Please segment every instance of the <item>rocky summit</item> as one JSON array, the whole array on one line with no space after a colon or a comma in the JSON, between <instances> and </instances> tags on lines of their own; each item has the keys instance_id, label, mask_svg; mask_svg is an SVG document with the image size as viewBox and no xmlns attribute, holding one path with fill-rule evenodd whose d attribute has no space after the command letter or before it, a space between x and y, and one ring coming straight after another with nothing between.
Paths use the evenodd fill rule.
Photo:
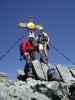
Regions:
<instances>
[{"instance_id":1,"label":"rocky summit","mask_svg":"<svg viewBox=\"0 0 75 100\"><path fill-rule=\"evenodd\" d=\"M73 69L69 70L71 69L66 68L62 65L58 64L57 66L56 64L57 67L54 66L56 65L49 65L49 67L53 67L53 66L58 69L57 72L61 73L58 76L55 72L56 75L54 76L57 76L57 78L61 78L62 76L62 80L58 79L60 80L56 79L56 77L53 76L53 79L51 80L41 80L39 79L37 80L33 78L27 78L25 81L19 80L18 79L14 81L13 80L9 80L7 75L4 73L0 73L0 100L75 100L75 75L74 77L75 73L75 70Z\"/></svg>"}]
</instances>

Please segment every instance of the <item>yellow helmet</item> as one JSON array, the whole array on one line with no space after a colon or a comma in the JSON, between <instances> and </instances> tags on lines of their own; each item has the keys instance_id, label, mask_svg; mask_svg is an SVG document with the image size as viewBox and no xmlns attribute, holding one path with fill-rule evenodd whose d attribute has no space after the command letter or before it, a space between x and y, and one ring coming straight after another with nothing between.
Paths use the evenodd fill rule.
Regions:
<instances>
[{"instance_id":1,"label":"yellow helmet","mask_svg":"<svg viewBox=\"0 0 75 100\"><path fill-rule=\"evenodd\" d=\"M36 25L32 22L28 22L30 23L27 23L27 28L32 30L36 29Z\"/></svg>"}]
</instances>

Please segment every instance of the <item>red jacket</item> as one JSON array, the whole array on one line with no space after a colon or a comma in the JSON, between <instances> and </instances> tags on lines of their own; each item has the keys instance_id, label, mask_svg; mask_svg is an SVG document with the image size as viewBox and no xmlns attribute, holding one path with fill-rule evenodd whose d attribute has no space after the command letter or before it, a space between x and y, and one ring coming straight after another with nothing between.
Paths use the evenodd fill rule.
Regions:
<instances>
[{"instance_id":1,"label":"red jacket","mask_svg":"<svg viewBox=\"0 0 75 100\"><path fill-rule=\"evenodd\" d=\"M33 47L31 42L29 41L23 41L20 46L20 52L23 57L24 53L27 53L25 52L29 53L35 51L35 49Z\"/></svg>"}]
</instances>

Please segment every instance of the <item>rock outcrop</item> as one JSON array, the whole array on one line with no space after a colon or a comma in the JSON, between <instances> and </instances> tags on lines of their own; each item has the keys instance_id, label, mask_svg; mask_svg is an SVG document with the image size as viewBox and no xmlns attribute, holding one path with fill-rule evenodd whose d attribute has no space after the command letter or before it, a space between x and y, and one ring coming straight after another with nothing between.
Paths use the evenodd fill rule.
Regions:
<instances>
[{"instance_id":1,"label":"rock outcrop","mask_svg":"<svg viewBox=\"0 0 75 100\"><path fill-rule=\"evenodd\" d=\"M75 72L75 70L72 69L70 73L70 70L66 68L61 65L49 65L50 68L54 68L57 69L55 75L57 76L52 78L54 78L54 79L50 81L44 80L38 80L31 78L29 78L25 81L18 80L14 81L13 80L9 80L6 74L1 73L0 76L0 100L75 100L75 79L72 74L74 74ZM22 75L24 75L24 73L22 71L18 71L21 73L22 72ZM62 77L63 81L62 80L55 79L57 78L61 79L60 78Z\"/></svg>"},{"instance_id":2,"label":"rock outcrop","mask_svg":"<svg viewBox=\"0 0 75 100\"><path fill-rule=\"evenodd\" d=\"M75 100L75 94L74 96L75 90L73 91L72 92L72 88L75 89L75 85L71 85L75 83L70 84L72 83L68 84L63 82L52 81L46 82L48 81L43 81L37 80L37 81L33 79L29 78L25 81L27 82L17 81L13 81L9 80L6 82L0 82L0 100Z\"/></svg>"}]
</instances>

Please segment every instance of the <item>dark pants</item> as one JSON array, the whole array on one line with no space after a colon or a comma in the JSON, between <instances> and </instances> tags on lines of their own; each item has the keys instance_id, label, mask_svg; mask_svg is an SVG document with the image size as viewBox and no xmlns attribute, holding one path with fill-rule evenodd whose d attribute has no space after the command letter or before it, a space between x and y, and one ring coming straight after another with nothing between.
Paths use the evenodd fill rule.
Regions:
<instances>
[{"instance_id":1,"label":"dark pants","mask_svg":"<svg viewBox=\"0 0 75 100\"><path fill-rule=\"evenodd\" d=\"M24 71L27 77L30 76L34 75L33 74L33 67L32 60L36 59L35 58L35 54L33 53L31 53L31 54L25 57L26 62L25 66Z\"/></svg>"}]
</instances>

